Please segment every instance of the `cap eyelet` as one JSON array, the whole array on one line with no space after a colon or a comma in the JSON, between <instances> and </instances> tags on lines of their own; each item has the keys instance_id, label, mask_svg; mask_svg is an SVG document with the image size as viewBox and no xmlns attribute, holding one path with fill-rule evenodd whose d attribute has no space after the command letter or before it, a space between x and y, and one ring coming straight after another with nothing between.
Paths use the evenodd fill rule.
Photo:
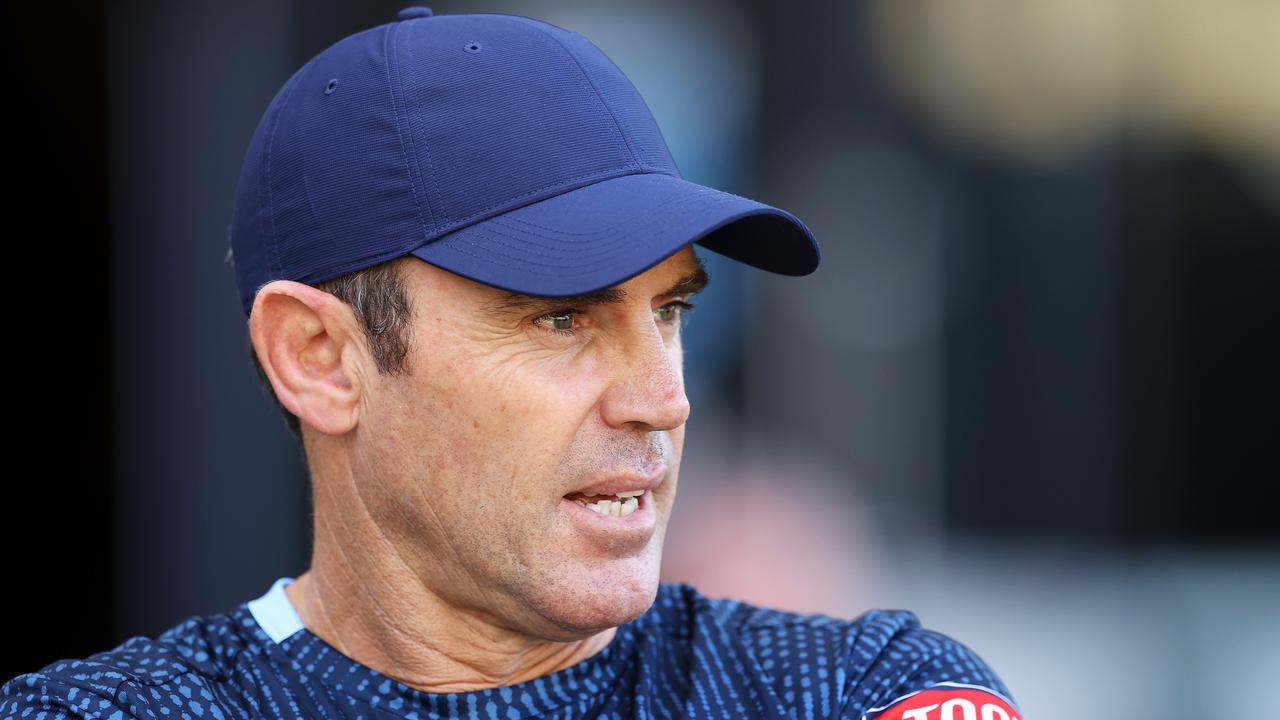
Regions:
<instances>
[{"instance_id":1,"label":"cap eyelet","mask_svg":"<svg viewBox=\"0 0 1280 720\"><path fill-rule=\"evenodd\" d=\"M324 94L328 95L334 92L338 84L339 80L335 78L329 81L324 92Z\"/></svg>"},{"instance_id":2,"label":"cap eyelet","mask_svg":"<svg viewBox=\"0 0 1280 720\"><path fill-rule=\"evenodd\" d=\"M464 49L470 52L478 52L482 49L478 42L473 41L464 46Z\"/></svg>"}]
</instances>

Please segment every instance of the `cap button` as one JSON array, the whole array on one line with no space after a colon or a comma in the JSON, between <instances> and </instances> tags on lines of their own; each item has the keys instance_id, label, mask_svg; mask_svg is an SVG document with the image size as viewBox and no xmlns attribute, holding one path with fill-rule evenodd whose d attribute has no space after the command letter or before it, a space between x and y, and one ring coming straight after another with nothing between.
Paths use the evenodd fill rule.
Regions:
<instances>
[{"instance_id":1,"label":"cap button","mask_svg":"<svg viewBox=\"0 0 1280 720\"><path fill-rule=\"evenodd\" d=\"M397 17L401 20L407 20L412 18L425 17L432 17L432 11L429 7L421 6L410 6L399 11Z\"/></svg>"}]
</instances>

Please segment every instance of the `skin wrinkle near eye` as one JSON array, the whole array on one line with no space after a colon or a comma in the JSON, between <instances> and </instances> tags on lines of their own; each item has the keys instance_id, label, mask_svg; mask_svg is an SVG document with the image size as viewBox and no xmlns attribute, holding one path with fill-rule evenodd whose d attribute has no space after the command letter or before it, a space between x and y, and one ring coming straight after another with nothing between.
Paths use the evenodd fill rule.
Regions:
<instances>
[{"instance_id":1,"label":"skin wrinkle near eye","mask_svg":"<svg viewBox=\"0 0 1280 720\"><path fill-rule=\"evenodd\" d=\"M626 291L618 285L579 295L564 297L538 296L507 291L481 305L485 312L491 315L500 317L517 312L544 308L551 309L563 306L588 306L604 304L620 304L626 301L627 295ZM680 279L657 297L680 296L691 296L705 289L708 285L710 279L703 261L699 256L697 260L698 267L690 274Z\"/></svg>"}]
</instances>

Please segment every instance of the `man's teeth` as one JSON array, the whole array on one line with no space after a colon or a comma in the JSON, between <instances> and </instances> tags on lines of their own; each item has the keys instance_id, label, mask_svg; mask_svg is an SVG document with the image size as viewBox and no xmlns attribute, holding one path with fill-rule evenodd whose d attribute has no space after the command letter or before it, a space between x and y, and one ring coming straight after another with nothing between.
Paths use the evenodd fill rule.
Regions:
<instances>
[{"instance_id":1,"label":"man's teeth","mask_svg":"<svg viewBox=\"0 0 1280 720\"><path fill-rule=\"evenodd\" d=\"M602 500L595 503L588 503L580 499L575 499L578 503L603 515L617 517L624 517L635 511L638 507L637 495L642 495L644 490L616 494L624 500Z\"/></svg>"}]
</instances>

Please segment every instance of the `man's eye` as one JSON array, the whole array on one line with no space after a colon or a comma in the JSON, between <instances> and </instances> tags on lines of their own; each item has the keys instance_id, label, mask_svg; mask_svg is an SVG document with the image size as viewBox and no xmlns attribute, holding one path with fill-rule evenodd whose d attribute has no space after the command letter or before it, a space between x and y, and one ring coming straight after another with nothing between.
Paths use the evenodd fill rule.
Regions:
<instances>
[{"instance_id":1,"label":"man's eye","mask_svg":"<svg viewBox=\"0 0 1280 720\"><path fill-rule=\"evenodd\" d=\"M567 336L574 335L573 327L575 315L581 314L582 310L566 308L547 313L534 319L533 323L542 327L545 331ZM684 317L696 306L692 303L678 300L666 304L656 309L655 314L660 322L667 325L677 324Z\"/></svg>"},{"instance_id":2,"label":"man's eye","mask_svg":"<svg viewBox=\"0 0 1280 720\"><path fill-rule=\"evenodd\" d=\"M668 324L678 322L693 310L695 304L684 301L677 300L660 307L655 311L658 315L661 321Z\"/></svg>"},{"instance_id":3,"label":"man's eye","mask_svg":"<svg viewBox=\"0 0 1280 720\"><path fill-rule=\"evenodd\" d=\"M569 336L574 334L572 330L574 316L581 311L574 309L562 309L545 314L533 320L534 324L543 326L546 331Z\"/></svg>"}]
</instances>

